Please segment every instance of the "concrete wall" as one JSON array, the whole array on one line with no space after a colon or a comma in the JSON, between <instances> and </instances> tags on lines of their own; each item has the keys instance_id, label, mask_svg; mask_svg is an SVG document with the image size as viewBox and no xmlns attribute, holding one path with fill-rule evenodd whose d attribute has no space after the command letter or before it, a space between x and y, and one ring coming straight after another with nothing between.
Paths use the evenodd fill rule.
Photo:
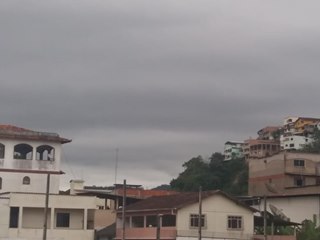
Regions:
<instances>
[{"instance_id":1,"label":"concrete wall","mask_svg":"<svg viewBox=\"0 0 320 240\"><path fill-rule=\"evenodd\" d=\"M46 188L47 174L28 173L6 172L1 172L0 170L0 176L2 179L2 188L0 192L29 192L44 193L46 192ZM54 174L50 175L50 193L58 193L59 189L60 175L52 175ZM30 185L24 185L23 186L22 181L25 176L28 176L30 179ZM22 161L24 160L20 160L18 161Z\"/></svg>"},{"instance_id":2,"label":"concrete wall","mask_svg":"<svg viewBox=\"0 0 320 240\"><path fill-rule=\"evenodd\" d=\"M283 152L270 157L259 159L249 159L249 195L258 196L266 195L289 194L299 194L316 193L320 191L320 186L317 182L317 172L319 174L320 154L316 154L292 152ZM305 182L303 186L296 186L294 179L297 176L302 176L305 178ZM294 160L304 160L305 166L301 167L294 166Z\"/></svg>"},{"instance_id":3,"label":"concrete wall","mask_svg":"<svg viewBox=\"0 0 320 240\"><path fill-rule=\"evenodd\" d=\"M252 236L254 227L253 222L253 213L248 209L236 204L232 201L226 198L219 195L214 195L214 196L204 199L202 205L203 212L206 216L206 227L203 228L203 236L212 238L213 237L228 239L244 237L243 239L246 239ZM190 214L198 214L198 204L193 204L189 206L182 209L178 210L177 217L177 236L181 237L188 236L192 237L196 237L198 233L198 228L190 228L189 224L190 220ZM228 216L242 216L243 220L243 228L240 230L228 230Z\"/></svg>"},{"instance_id":4,"label":"concrete wall","mask_svg":"<svg viewBox=\"0 0 320 240\"><path fill-rule=\"evenodd\" d=\"M9 222L10 211L9 204L9 198L5 197L6 196L1 196L0 199L0 239L4 238L4 237L8 236Z\"/></svg>"},{"instance_id":5,"label":"concrete wall","mask_svg":"<svg viewBox=\"0 0 320 240\"><path fill-rule=\"evenodd\" d=\"M9 193L0 197L0 239L20 239L31 240L42 239L45 196L44 194L18 193ZM98 202L96 197L88 196L53 195L52 195L50 195L49 200L48 225L48 239L65 240L92 240L94 235L94 230L87 228L87 224L90 219L90 215L94 216L92 213L96 208ZM9 228L10 211L10 207L19 207L19 223L17 228ZM56 226L56 216L58 212L70 213L69 226L65 228Z\"/></svg>"},{"instance_id":6,"label":"concrete wall","mask_svg":"<svg viewBox=\"0 0 320 240\"><path fill-rule=\"evenodd\" d=\"M108 226L116 222L116 211L112 210L96 210L94 213L94 226L95 228L99 228L103 227Z\"/></svg>"},{"instance_id":7,"label":"concrete wall","mask_svg":"<svg viewBox=\"0 0 320 240\"><path fill-rule=\"evenodd\" d=\"M267 199L267 210L271 212L269 204L273 205L283 212L286 216L290 218L290 222L291 221L299 223L306 219L313 220L314 214L318 220L317 222L320 223L320 194L312 196L298 196L276 197L271 197ZM263 210L263 200L260 205L254 207L260 210Z\"/></svg>"},{"instance_id":8,"label":"concrete wall","mask_svg":"<svg viewBox=\"0 0 320 240\"><path fill-rule=\"evenodd\" d=\"M5 144L5 157L0 162L0 176L2 179L2 189L0 189L0 193L3 192L45 192L46 174L38 174L30 173L27 171L53 171L60 172L61 154L61 147L62 147L60 143L36 141L31 141L4 139L0 139L0 143ZM22 143L28 144L33 147L32 160L14 159L14 146ZM36 148L42 145L47 145L52 146L55 150L55 154L54 161L40 160L36 160ZM51 180L50 193L59 193L59 175L52 175ZM22 185L22 178L25 176L29 176L31 179L31 185ZM1 172L1 169L12 170L13 172ZM24 170L26 173L18 173L13 170Z\"/></svg>"},{"instance_id":9,"label":"concrete wall","mask_svg":"<svg viewBox=\"0 0 320 240\"><path fill-rule=\"evenodd\" d=\"M47 239L50 240L93 240L94 238L94 230L77 230L49 229L47 232ZM43 238L43 230L41 229L10 229L8 238L0 238L0 240L6 240L10 239L17 240L42 240Z\"/></svg>"}]
</instances>

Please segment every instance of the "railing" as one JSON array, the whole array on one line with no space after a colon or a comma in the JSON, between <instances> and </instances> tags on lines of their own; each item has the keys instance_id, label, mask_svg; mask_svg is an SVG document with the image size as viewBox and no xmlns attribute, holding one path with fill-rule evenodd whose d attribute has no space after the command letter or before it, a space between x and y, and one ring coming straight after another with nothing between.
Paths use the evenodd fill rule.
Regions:
<instances>
[{"instance_id":1,"label":"railing","mask_svg":"<svg viewBox=\"0 0 320 240\"><path fill-rule=\"evenodd\" d=\"M296 240L296 236L290 235L272 235L274 236L268 235L267 238L267 240ZM253 238L253 240L263 240L265 239L263 235L254 235Z\"/></svg>"},{"instance_id":2,"label":"railing","mask_svg":"<svg viewBox=\"0 0 320 240\"><path fill-rule=\"evenodd\" d=\"M205 238L209 238L228 239L249 240L252 240L253 236L253 234L245 233L241 231L227 231L223 232L215 231L210 231L202 230L202 237ZM198 230L196 229L194 230L179 230L177 233L177 237L192 237L197 238L198 236Z\"/></svg>"},{"instance_id":3,"label":"railing","mask_svg":"<svg viewBox=\"0 0 320 240\"><path fill-rule=\"evenodd\" d=\"M19 159L16 159L12 160L12 167L15 169L34 170L56 170L56 161L42 160L31 160ZM0 159L0 167L3 166L3 162L1 165L1 160L3 160L4 159Z\"/></svg>"},{"instance_id":4,"label":"railing","mask_svg":"<svg viewBox=\"0 0 320 240\"><path fill-rule=\"evenodd\" d=\"M157 229L156 227L150 227L148 228L126 228L125 233L127 239L156 239ZM176 239L176 227L161 227L160 232L161 239ZM122 229L117 229L116 234L116 239L121 239L122 237Z\"/></svg>"},{"instance_id":5,"label":"railing","mask_svg":"<svg viewBox=\"0 0 320 240\"><path fill-rule=\"evenodd\" d=\"M34 161L30 160L28 160L22 159L24 160L20 159L22 160L13 160L13 167L17 169L24 169L31 170L32 168L32 162Z\"/></svg>"}]
</instances>

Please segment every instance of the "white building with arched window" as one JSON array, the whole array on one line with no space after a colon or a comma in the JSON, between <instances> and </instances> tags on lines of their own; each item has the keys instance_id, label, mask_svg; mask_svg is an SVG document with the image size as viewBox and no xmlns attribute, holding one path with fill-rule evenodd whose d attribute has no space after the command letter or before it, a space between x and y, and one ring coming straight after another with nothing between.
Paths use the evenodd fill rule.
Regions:
<instances>
[{"instance_id":1,"label":"white building with arched window","mask_svg":"<svg viewBox=\"0 0 320 240\"><path fill-rule=\"evenodd\" d=\"M61 152L62 144L70 142L72 140L64 138L55 133L40 132L14 126L10 125L0 125L0 192L32 192L45 193L47 175L49 172L51 176L50 187L50 193L59 193L59 183L60 175L64 173L60 170L61 156Z\"/></svg>"}]
</instances>

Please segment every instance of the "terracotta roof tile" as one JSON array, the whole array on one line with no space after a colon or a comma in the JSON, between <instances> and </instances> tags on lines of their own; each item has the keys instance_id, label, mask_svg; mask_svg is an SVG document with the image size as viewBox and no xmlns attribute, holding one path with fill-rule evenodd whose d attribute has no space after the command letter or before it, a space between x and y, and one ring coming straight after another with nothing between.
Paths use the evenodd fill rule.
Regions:
<instances>
[{"instance_id":1,"label":"terracotta roof tile","mask_svg":"<svg viewBox=\"0 0 320 240\"><path fill-rule=\"evenodd\" d=\"M31 140L50 141L54 142L67 143L72 141L70 139L62 138L57 134L55 133L44 132L34 131L29 129L17 127L18 126L4 124L0 124L0 138L18 139L27 140Z\"/></svg>"}]
</instances>

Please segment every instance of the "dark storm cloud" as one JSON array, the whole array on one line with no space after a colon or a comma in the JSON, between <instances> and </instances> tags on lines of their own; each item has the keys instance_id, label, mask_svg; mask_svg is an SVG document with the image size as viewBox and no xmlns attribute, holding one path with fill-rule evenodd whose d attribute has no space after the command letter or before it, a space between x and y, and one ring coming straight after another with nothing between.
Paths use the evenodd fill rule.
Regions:
<instances>
[{"instance_id":1,"label":"dark storm cloud","mask_svg":"<svg viewBox=\"0 0 320 240\"><path fill-rule=\"evenodd\" d=\"M297 1L213 1L209 0L137 1L18 1L0 1L0 61L1 83L0 105L2 121L31 129L56 132L73 139L73 143L65 145L64 154L65 183L71 178L84 177L89 184L113 184L115 172L115 148L120 148L118 179L126 178L132 182L153 185L168 182L182 170L181 164L194 156L201 154L206 157L215 151L222 151L224 142L228 140L242 140L250 136L255 137L256 131L267 125L280 125L284 116L291 115L319 117L318 104L320 45L320 21L317 9L320 4L316 1L301 2Z\"/></svg>"}]
</instances>

